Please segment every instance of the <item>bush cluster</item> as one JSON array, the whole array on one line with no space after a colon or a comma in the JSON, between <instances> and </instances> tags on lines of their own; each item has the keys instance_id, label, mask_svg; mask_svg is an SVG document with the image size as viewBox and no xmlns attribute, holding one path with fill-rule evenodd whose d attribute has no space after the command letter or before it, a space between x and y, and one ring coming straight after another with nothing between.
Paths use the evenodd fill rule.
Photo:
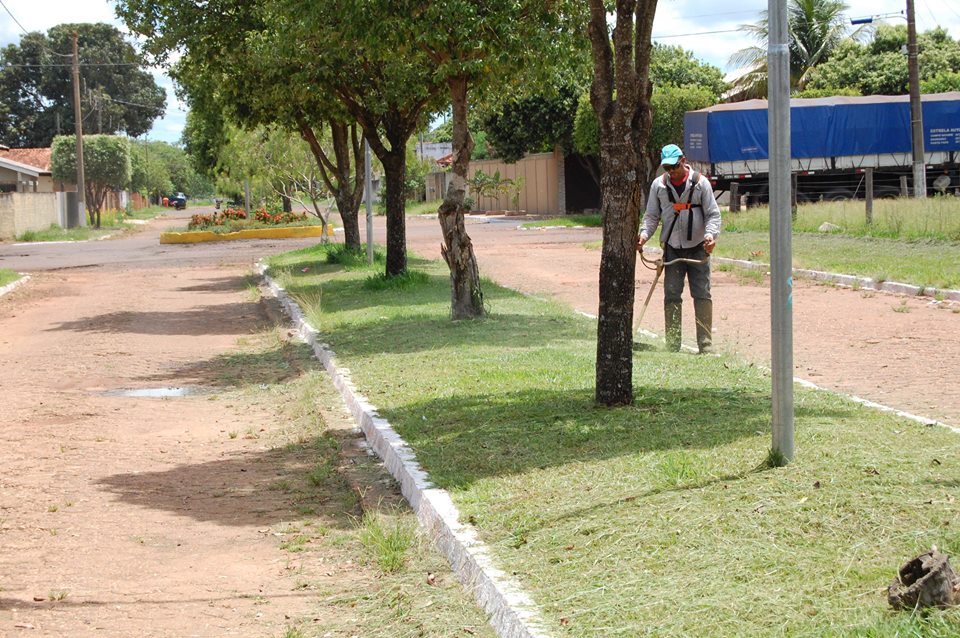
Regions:
<instances>
[{"instance_id":1,"label":"bush cluster","mask_svg":"<svg viewBox=\"0 0 960 638\"><path fill-rule=\"evenodd\" d=\"M247 220L247 214L245 210L241 208L227 208L225 210L211 214L193 214L188 225L188 229L191 230L203 229L212 226L222 226L232 221Z\"/></svg>"},{"instance_id":2,"label":"bush cluster","mask_svg":"<svg viewBox=\"0 0 960 638\"><path fill-rule=\"evenodd\" d=\"M307 216L306 212L295 213L293 212L286 212L270 213L264 208L260 208L255 213L255 220L262 223L278 225L292 223L307 221Z\"/></svg>"}]
</instances>

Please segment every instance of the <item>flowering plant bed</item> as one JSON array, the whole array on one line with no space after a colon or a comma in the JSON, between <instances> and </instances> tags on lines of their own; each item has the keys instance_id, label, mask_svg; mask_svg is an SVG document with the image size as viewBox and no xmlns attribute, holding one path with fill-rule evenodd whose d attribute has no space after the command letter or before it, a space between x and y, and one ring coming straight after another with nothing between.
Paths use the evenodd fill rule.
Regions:
<instances>
[{"instance_id":1,"label":"flowering plant bed","mask_svg":"<svg viewBox=\"0 0 960 638\"><path fill-rule=\"evenodd\" d=\"M191 218L186 231L161 233L160 243L194 243L240 239L263 239L323 236L325 230L319 219L311 218L305 213L270 213L262 208L256 211L253 219L249 219L246 211L241 208L228 208L223 211L210 214L195 214Z\"/></svg>"}]
</instances>

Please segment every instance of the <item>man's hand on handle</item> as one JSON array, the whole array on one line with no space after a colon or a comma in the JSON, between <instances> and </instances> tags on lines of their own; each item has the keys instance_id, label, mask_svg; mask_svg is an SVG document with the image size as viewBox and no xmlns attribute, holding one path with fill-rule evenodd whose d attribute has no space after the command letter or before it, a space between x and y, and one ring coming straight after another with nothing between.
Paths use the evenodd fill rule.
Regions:
<instances>
[{"instance_id":1,"label":"man's hand on handle","mask_svg":"<svg viewBox=\"0 0 960 638\"><path fill-rule=\"evenodd\" d=\"M637 250L641 252L642 252L642 248L647 241L648 238L644 235L642 234L638 236L637 241Z\"/></svg>"},{"instance_id":2,"label":"man's hand on handle","mask_svg":"<svg viewBox=\"0 0 960 638\"><path fill-rule=\"evenodd\" d=\"M716 241L714 237L710 234L706 234L704 237L704 248L707 254L711 254L716 246Z\"/></svg>"}]
</instances>

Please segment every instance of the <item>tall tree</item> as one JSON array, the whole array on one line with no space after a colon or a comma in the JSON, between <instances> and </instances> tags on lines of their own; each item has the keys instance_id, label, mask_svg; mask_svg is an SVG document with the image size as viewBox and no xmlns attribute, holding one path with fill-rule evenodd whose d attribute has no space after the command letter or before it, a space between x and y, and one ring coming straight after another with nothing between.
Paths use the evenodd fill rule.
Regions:
<instances>
[{"instance_id":1,"label":"tall tree","mask_svg":"<svg viewBox=\"0 0 960 638\"><path fill-rule=\"evenodd\" d=\"M464 223L466 182L474 141L469 129L470 94L495 81L499 86L508 85L526 71L529 78L535 78L535 72L550 73L562 47L565 21L577 4L553 0L441 0L396 2L381 0L376 16L389 15L400 26L391 39L382 41L392 48L402 44L397 38L411 40L431 61L435 77L444 82L452 112L453 177L438 211L438 216L443 236L442 255L450 271L451 295L451 316L455 319L478 317L485 312L476 257Z\"/></svg>"},{"instance_id":2,"label":"tall tree","mask_svg":"<svg viewBox=\"0 0 960 638\"><path fill-rule=\"evenodd\" d=\"M329 93L316 85L311 71L323 61L302 56L307 54L287 29L298 25L299 10L287 13L268 0L253 2L226 0L213 12L188 0L165 0L157 2L133 0L118 3L118 11L131 29L146 37L146 48L161 63L173 50L184 53L171 70L194 114L188 140L199 154L199 162L209 168L215 162L211 154L224 149L225 118L252 129L262 125L278 125L301 136L309 145L321 176L334 194L345 231L345 244L354 248L360 248L358 217L363 178L359 136L347 119L346 111L330 99ZM332 149L320 143L326 127L331 131Z\"/></svg>"},{"instance_id":3,"label":"tall tree","mask_svg":"<svg viewBox=\"0 0 960 638\"><path fill-rule=\"evenodd\" d=\"M0 143L13 147L47 147L58 132L70 133L74 127L74 116L71 69L73 31L77 31L82 87L82 111L87 121L84 129L107 134L122 132L135 137L149 131L155 119L163 115L166 97L165 92L145 69L146 63L116 27L106 24L60 24L43 33L35 32L24 35L19 44L11 44L0 51L0 114Z\"/></svg>"},{"instance_id":4,"label":"tall tree","mask_svg":"<svg viewBox=\"0 0 960 638\"><path fill-rule=\"evenodd\" d=\"M83 163L85 174L85 198L91 225L100 228L101 222L101 211L107 191L128 188L131 178L131 156L129 139L120 136L92 135L83 137L84 145ZM51 162L52 177L59 181L71 181L75 179L77 162L75 136L59 136L53 140Z\"/></svg>"},{"instance_id":5,"label":"tall tree","mask_svg":"<svg viewBox=\"0 0 960 638\"><path fill-rule=\"evenodd\" d=\"M651 133L652 119L650 106L652 87L649 75L652 47L650 40L657 0L617 0L611 41L604 0L590 0L589 38L591 43L594 73L590 96L599 123L603 230L600 274L595 397L598 403L609 406L630 404L633 400L632 367L634 283L639 216L644 206L644 193L649 172L643 161L643 150Z\"/></svg>"},{"instance_id":6,"label":"tall tree","mask_svg":"<svg viewBox=\"0 0 960 638\"><path fill-rule=\"evenodd\" d=\"M856 38L867 31L860 27L852 32L844 12L849 6L842 0L788 0L788 20L791 87L800 90L804 89L814 68L827 61L840 44L849 36ZM744 97L762 97L766 95L767 75L768 11L763 9L759 22L741 25L741 30L758 44L737 51L730 58L730 65L746 70L745 74L736 80L735 86Z\"/></svg>"}]
</instances>

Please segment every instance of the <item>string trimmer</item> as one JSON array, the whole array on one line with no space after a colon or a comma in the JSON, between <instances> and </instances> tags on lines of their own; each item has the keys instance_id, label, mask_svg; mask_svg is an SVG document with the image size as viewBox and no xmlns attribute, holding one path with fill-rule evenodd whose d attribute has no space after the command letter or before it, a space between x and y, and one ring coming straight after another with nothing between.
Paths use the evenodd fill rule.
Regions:
<instances>
[{"instance_id":1,"label":"string trimmer","mask_svg":"<svg viewBox=\"0 0 960 638\"><path fill-rule=\"evenodd\" d=\"M666 252L661 252L661 256L657 259L653 260L647 259L644 254L642 246L638 248L641 263L647 268L656 271L654 280L646 297L635 326L639 327L641 323L658 282L663 271L666 266L678 263L704 264L708 262L710 258L709 254L704 258L699 260L687 258L676 258L672 260L664 262L663 256Z\"/></svg>"}]
</instances>

